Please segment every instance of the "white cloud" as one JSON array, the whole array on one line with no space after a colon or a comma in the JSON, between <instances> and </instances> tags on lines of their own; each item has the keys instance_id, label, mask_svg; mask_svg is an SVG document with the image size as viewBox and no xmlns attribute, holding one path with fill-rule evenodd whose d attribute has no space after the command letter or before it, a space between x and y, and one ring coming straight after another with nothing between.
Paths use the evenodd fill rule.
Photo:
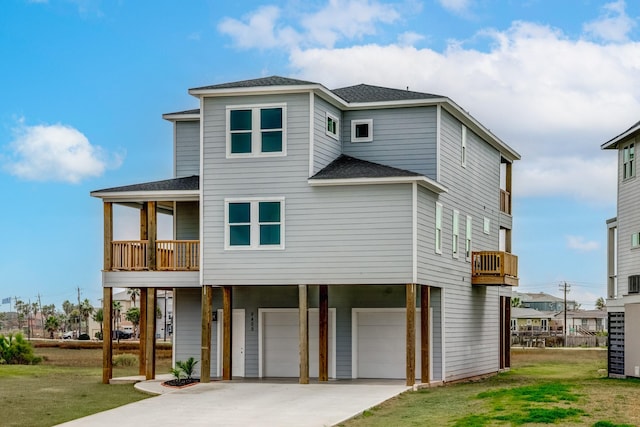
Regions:
<instances>
[{"instance_id":1,"label":"white cloud","mask_svg":"<svg viewBox=\"0 0 640 427\"><path fill-rule=\"evenodd\" d=\"M412 46L421 41L425 39L425 36L414 32L406 32L398 35L398 44L401 46Z\"/></svg>"},{"instance_id":2,"label":"white cloud","mask_svg":"<svg viewBox=\"0 0 640 427\"><path fill-rule=\"evenodd\" d=\"M27 180L40 181L57 181L77 183L87 178L100 176L109 167L118 167L121 163L121 157L116 155L109 159L107 154L99 147L91 144L84 134L72 127L60 124L27 126L22 118L14 132L16 137L9 145L10 156L4 163L4 169L13 175Z\"/></svg>"},{"instance_id":3,"label":"white cloud","mask_svg":"<svg viewBox=\"0 0 640 427\"><path fill-rule=\"evenodd\" d=\"M377 30L376 25L380 23L392 23L401 17L394 7L370 0L330 0L325 7L313 13L307 13L295 17L300 23L300 27L296 29L291 26L279 24L284 13L296 14L292 11L285 11L275 6L264 6L247 15L241 20L226 18L219 23L218 30L232 38L236 46L245 49L255 48L259 49L284 48L294 50L301 47L310 46L321 46L327 48L333 47L338 40L345 39L352 40L375 34Z\"/></svg>"},{"instance_id":4,"label":"white cloud","mask_svg":"<svg viewBox=\"0 0 640 427\"><path fill-rule=\"evenodd\" d=\"M597 20L587 23L583 27L584 31L589 35L597 39L614 42L623 42L628 40L628 34L636 24L626 13L625 8L626 5L624 0L618 0L618 1L606 4L602 8L604 12Z\"/></svg>"},{"instance_id":5,"label":"white cloud","mask_svg":"<svg viewBox=\"0 0 640 427\"><path fill-rule=\"evenodd\" d=\"M455 13L460 14L465 12L469 9L470 5L470 0L438 0L442 7Z\"/></svg>"},{"instance_id":6,"label":"white cloud","mask_svg":"<svg viewBox=\"0 0 640 427\"><path fill-rule=\"evenodd\" d=\"M600 246L598 242L594 241L587 241L584 237L580 236L567 235L565 236L568 249L576 250L580 252L588 252L598 250Z\"/></svg>"}]
</instances>

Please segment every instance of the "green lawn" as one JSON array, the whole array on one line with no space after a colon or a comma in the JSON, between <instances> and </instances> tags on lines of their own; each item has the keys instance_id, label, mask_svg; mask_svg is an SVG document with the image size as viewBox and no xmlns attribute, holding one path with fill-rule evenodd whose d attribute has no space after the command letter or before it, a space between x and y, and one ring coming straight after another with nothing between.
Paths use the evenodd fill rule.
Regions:
<instances>
[{"instance_id":1,"label":"green lawn","mask_svg":"<svg viewBox=\"0 0 640 427\"><path fill-rule=\"evenodd\" d=\"M102 375L102 352L98 349L78 349L36 348L35 353L40 356L44 356L45 360L42 364L33 366L15 365L0 365L0 426L50 426L150 397L134 389L133 385L105 385L101 383ZM114 368L114 376L136 375L138 368L134 367ZM158 373L167 373L169 369L170 359L158 358L156 369Z\"/></svg>"},{"instance_id":2,"label":"green lawn","mask_svg":"<svg viewBox=\"0 0 640 427\"><path fill-rule=\"evenodd\" d=\"M344 424L345 427L368 426L436 426L473 427L496 426L540 426L544 425L614 427L640 425L640 407L637 403L637 397L640 391L640 381L632 379L618 380L606 378L606 351L594 350L535 349L531 350L512 350L512 370L478 382L457 384L406 393L379 406Z\"/></svg>"}]
</instances>

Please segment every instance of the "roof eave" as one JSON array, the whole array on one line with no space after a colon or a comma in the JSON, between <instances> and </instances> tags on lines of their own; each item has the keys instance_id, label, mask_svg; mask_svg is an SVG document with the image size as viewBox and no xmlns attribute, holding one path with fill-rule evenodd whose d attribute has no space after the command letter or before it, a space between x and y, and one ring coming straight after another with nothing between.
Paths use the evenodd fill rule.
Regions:
<instances>
[{"instance_id":1,"label":"roof eave","mask_svg":"<svg viewBox=\"0 0 640 427\"><path fill-rule=\"evenodd\" d=\"M640 124L633 127L621 134L608 141L601 145L601 149L617 149L618 144L622 142L636 133L640 132Z\"/></svg>"},{"instance_id":2,"label":"roof eave","mask_svg":"<svg viewBox=\"0 0 640 427\"><path fill-rule=\"evenodd\" d=\"M365 178L347 178L325 179L309 178L308 181L309 185L314 186L335 186L358 185L398 184L416 183L421 186L435 193L439 194L448 192L447 188L437 182L423 176L417 176L413 177L387 177Z\"/></svg>"},{"instance_id":3,"label":"roof eave","mask_svg":"<svg viewBox=\"0 0 640 427\"><path fill-rule=\"evenodd\" d=\"M249 95L258 95L276 93L294 93L307 92L319 89L323 86L319 84L306 84L304 85L281 85L265 86L225 88L197 88L189 89L188 93L196 97L209 96Z\"/></svg>"},{"instance_id":4,"label":"roof eave","mask_svg":"<svg viewBox=\"0 0 640 427\"><path fill-rule=\"evenodd\" d=\"M163 113L162 118L168 121L176 122L179 121L196 121L200 119L200 114L188 113L190 114L184 114L180 113L176 114L172 113L167 113L169 114L164 114Z\"/></svg>"},{"instance_id":5,"label":"roof eave","mask_svg":"<svg viewBox=\"0 0 640 427\"><path fill-rule=\"evenodd\" d=\"M123 202L158 201L198 201L200 197L200 190L168 190L166 191L95 191L90 193L90 196L102 199L106 202L122 203Z\"/></svg>"}]
</instances>

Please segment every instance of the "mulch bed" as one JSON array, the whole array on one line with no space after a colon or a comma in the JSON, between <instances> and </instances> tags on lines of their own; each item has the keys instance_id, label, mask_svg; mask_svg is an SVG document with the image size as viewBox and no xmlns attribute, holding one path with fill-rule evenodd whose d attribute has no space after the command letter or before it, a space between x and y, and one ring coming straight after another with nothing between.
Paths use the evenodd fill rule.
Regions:
<instances>
[{"instance_id":1,"label":"mulch bed","mask_svg":"<svg viewBox=\"0 0 640 427\"><path fill-rule=\"evenodd\" d=\"M196 384L200 382L199 379L195 379L191 378L192 379L175 379L163 382L162 385L167 387L178 388L182 388L191 386Z\"/></svg>"}]
</instances>

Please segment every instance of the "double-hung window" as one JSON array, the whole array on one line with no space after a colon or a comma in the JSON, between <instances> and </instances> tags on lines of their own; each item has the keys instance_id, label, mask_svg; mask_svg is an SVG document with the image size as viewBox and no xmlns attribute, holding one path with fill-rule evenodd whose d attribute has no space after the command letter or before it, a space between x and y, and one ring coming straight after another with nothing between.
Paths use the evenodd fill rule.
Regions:
<instances>
[{"instance_id":1,"label":"double-hung window","mask_svg":"<svg viewBox=\"0 0 640 427\"><path fill-rule=\"evenodd\" d=\"M453 231L452 236L452 252L453 258L459 258L459 211L453 209L452 223L452 227Z\"/></svg>"},{"instance_id":2,"label":"double-hung window","mask_svg":"<svg viewBox=\"0 0 640 427\"><path fill-rule=\"evenodd\" d=\"M467 215L466 220L465 245L465 257L467 261L471 261L472 241L472 217Z\"/></svg>"},{"instance_id":3,"label":"double-hung window","mask_svg":"<svg viewBox=\"0 0 640 427\"><path fill-rule=\"evenodd\" d=\"M286 154L286 104L271 104L269 105L235 106L227 106L227 157L274 156L281 156Z\"/></svg>"},{"instance_id":4,"label":"double-hung window","mask_svg":"<svg viewBox=\"0 0 640 427\"><path fill-rule=\"evenodd\" d=\"M631 143L623 148L623 179L627 179L635 176L635 156L634 143Z\"/></svg>"},{"instance_id":5,"label":"double-hung window","mask_svg":"<svg viewBox=\"0 0 640 427\"><path fill-rule=\"evenodd\" d=\"M636 232L637 233L633 233L631 237L631 248L636 248L640 247L640 233Z\"/></svg>"},{"instance_id":6,"label":"double-hung window","mask_svg":"<svg viewBox=\"0 0 640 427\"><path fill-rule=\"evenodd\" d=\"M442 251L442 220L443 206L440 202L436 202L435 219L435 252L441 255Z\"/></svg>"},{"instance_id":7,"label":"double-hung window","mask_svg":"<svg viewBox=\"0 0 640 427\"><path fill-rule=\"evenodd\" d=\"M225 199L225 249L284 249L284 198L271 198L267 199Z\"/></svg>"}]
</instances>

